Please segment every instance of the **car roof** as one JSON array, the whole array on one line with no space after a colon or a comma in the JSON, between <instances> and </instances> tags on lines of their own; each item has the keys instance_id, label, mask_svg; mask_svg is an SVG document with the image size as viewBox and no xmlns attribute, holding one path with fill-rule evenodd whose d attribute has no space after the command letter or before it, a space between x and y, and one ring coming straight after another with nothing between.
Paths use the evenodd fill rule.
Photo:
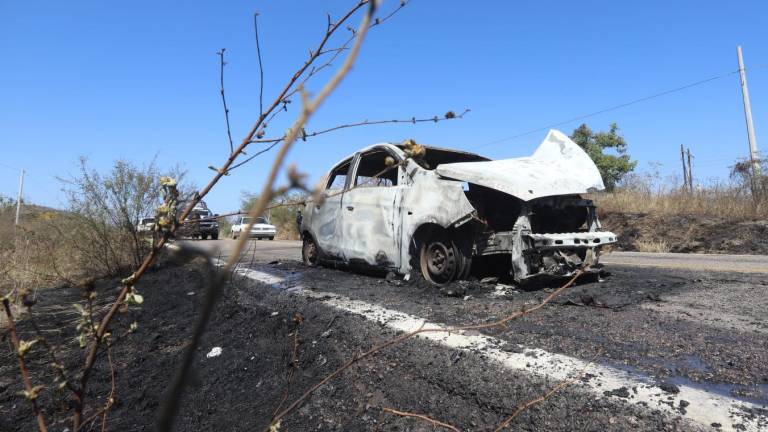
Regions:
<instances>
[{"instance_id":1,"label":"car roof","mask_svg":"<svg viewBox=\"0 0 768 432\"><path fill-rule=\"evenodd\" d=\"M377 148L386 148L392 151L404 159L406 157L402 149L406 146L403 144L397 144L384 142L370 145L358 150L351 154L339 160L338 162L334 164L329 172L347 160L353 158L358 153L364 153ZM489 161L490 159L474 153L458 150L450 149L426 145L422 145L426 150L446 155L454 154L475 161Z\"/></svg>"}]
</instances>

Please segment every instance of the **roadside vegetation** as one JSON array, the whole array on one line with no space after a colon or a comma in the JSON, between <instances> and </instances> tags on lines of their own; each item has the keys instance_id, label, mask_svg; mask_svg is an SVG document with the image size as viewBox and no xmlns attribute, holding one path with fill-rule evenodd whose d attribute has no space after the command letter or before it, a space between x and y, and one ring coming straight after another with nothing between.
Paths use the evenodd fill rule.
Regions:
<instances>
[{"instance_id":1,"label":"roadside vegetation","mask_svg":"<svg viewBox=\"0 0 768 432\"><path fill-rule=\"evenodd\" d=\"M152 236L137 231L138 220L153 213L160 201L158 179L163 174L154 162L142 167L123 160L117 160L109 171L102 173L90 168L85 159L80 159L77 174L62 180L67 199L65 209L55 209L23 203L19 226L14 225L16 203L8 198L0 199L0 267L2 271L0 282L0 294L13 293L14 303L22 294L42 288L67 284L72 285L85 278L114 277L135 270L151 246ZM169 173L183 179L184 172L175 168Z\"/></svg>"}]
</instances>

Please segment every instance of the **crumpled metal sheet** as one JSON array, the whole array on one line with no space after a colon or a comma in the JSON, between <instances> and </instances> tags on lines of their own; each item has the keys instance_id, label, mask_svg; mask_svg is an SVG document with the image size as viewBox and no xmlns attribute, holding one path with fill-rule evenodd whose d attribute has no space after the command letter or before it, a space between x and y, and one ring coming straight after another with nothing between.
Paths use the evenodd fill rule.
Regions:
<instances>
[{"instance_id":1,"label":"crumpled metal sheet","mask_svg":"<svg viewBox=\"0 0 768 432\"><path fill-rule=\"evenodd\" d=\"M549 196L579 194L605 189L599 170L586 152L563 133L552 129L532 156L482 162L465 162L439 165L434 172L443 177L477 184L504 192L526 201Z\"/></svg>"}]
</instances>

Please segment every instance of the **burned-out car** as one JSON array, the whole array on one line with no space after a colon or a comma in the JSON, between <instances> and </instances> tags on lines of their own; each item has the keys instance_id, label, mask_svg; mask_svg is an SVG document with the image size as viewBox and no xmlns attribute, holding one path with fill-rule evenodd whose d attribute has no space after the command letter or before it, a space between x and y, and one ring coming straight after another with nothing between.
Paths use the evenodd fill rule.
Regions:
<instances>
[{"instance_id":1,"label":"burned-out car","mask_svg":"<svg viewBox=\"0 0 768 432\"><path fill-rule=\"evenodd\" d=\"M474 274L480 276L496 276L520 283L538 279L568 276L581 266L596 270L600 246L616 242L615 233L602 230L593 202L580 195L605 189L599 171L589 156L563 133L552 129L532 156L494 161L472 153L416 145L412 142L401 144L378 144L363 149L335 165L324 179L325 192L307 203L302 224L303 244L302 254L305 264L314 266L325 261L380 267L410 277L413 270L432 283L442 284Z\"/></svg>"}]
</instances>

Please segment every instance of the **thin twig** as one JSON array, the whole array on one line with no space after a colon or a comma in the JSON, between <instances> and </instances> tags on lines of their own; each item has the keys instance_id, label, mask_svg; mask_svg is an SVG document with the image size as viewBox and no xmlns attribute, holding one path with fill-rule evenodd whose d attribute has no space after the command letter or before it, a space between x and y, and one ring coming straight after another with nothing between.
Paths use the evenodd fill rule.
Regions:
<instances>
[{"instance_id":1,"label":"thin twig","mask_svg":"<svg viewBox=\"0 0 768 432\"><path fill-rule=\"evenodd\" d=\"M43 413L37 403L37 394L40 389L32 386L30 376L24 360L24 356L20 350L20 342L17 333L15 324L9 302L8 298L3 298L2 302L5 310L10 337L18 358L19 366L26 392L26 398L29 400L37 419L39 432L48 432Z\"/></svg>"},{"instance_id":2,"label":"thin twig","mask_svg":"<svg viewBox=\"0 0 768 432\"><path fill-rule=\"evenodd\" d=\"M220 92L222 100L224 111L227 129L227 133L230 149L230 153L234 152L234 148L230 125L229 114L229 110L227 106L225 95L224 78L224 67L226 63L224 59L226 49L222 48L217 54L220 58Z\"/></svg>"},{"instance_id":3,"label":"thin twig","mask_svg":"<svg viewBox=\"0 0 768 432\"><path fill-rule=\"evenodd\" d=\"M295 121L277 154L256 206L249 213L253 218L244 229L248 233L256 217L262 213L273 197L273 186L279 171L288 152L297 138L299 132L310 117L336 88L348 73L358 55L372 17L376 9L377 0L368 1L368 11L364 17L356 40L343 64L336 73L313 100L305 100L299 118ZM237 256L242 252L249 236L240 236L232 255L225 266L225 273L229 273L237 261ZM365 3L361 2L353 11ZM332 27L337 28L338 23Z\"/></svg>"},{"instance_id":4,"label":"thin twig","mask_svg":"<svg viewBox=\"0 0 768 432\"><path fill-rule=\"evenodd\" d=\"M40 344L41 344L48 354L50 358L50 363L52 367L56 372L61 383L68 389L73 392L76 392L77 390L67 377L64 364L58 360L53 346L49 344L46 338L42 335L42 331L38 326L31 305L28 309L28 321L32 327Z\"/></svg>"},{"instance_id":5,"label":"thin twig","mask_svg":"<svg viewBox=\"0 0 768 432\"><path fill-rule=\"evenodd\" d=\"M528 409L532 406L545 401L553 395L564 388L571 385L583 377L587 370L602 351L598 351L598 352L589 363L586 364L576 376L570 379L564 380L559 383L545 394L530 400L525 403L518 406L515 412L504 420L495 430L495 432L499 432L506 428L516 417Z\"/></svg>"},{"instance_id":6,"label":"thin twig","mask_svg":"<svg viewBox=\"0 0 768 432\"><path fill-rule=\"evenodd\" d=\"M376 8L372 0L362 0L353 7L340 19L328 27L325 34L309 58L294 74L287 82L276 98L258 118L237 148L232 151L225 162L204 188L195 194L194 198L189 201L177 219L185 220L197 203L207 195L223 176L227 174L229 168L246 148L262 126L266 126L264 122L284 101L287 93L292 90L298 81L323 51L328 41L343 24L362 7L368 3L371 12ZM102 342L111 322L133 286L151 266L170 237L177 230L175 225L170 230L163 233L135 272L128 277L111 306L101 319L92 343L88 349L83 365L78 390L74 400L73 429L78 430L82 423L82 416L85 405L86 389L94 364L98 356ZM345 63L317 98L312 106L305 107L297 123L301 126L306 120L328 96L350 69L359 49L359 43L363 39L359 36ZM283 147L277 156L267 184L270 193L277 173L290 147L295 139L296 129L293 138L285 140ZM364 20L365 26L359 33L365 33L370 23L370 12ZM242 251L243 247L241 243L234 258ZM262 194L263 199L272 194ZM263 202L260 207L265 207Z\"/></svg>"},{"instance_id":7,"label":"thin twig","mask_svg":"<svg viewBox=\"0 0 768 432\"><path fill-rule=\"evenodd\" d=\"M418 418L426 421L430 423L434 426L441 427L456 432L460 432L460 430L454 426L434 419L426 415L407 412L396 410L392 408L388 408L384 407L382 411L405 417L409 417Z\"/></svg>"},{"instance_id":8,"label":"thin twig","mask_svg":"<svg viewBox=\"0 0 768 432\"><path fill-rule=\"evenodd\" d=\"M221 292L221 288L225 279L223 275L218 272L207 252L197 247L189 245L178 246L174 245L175 250L181 258L188 260L197 257L205 258L207 279L205 283L207 287L206 296L194 328L191 340L187 346L181 364L177 370L176 376L165 399L165 402L161 408L156 430L163 432L172 430L175 418L181 399L181 395L188 380L189 372L191 368L197 348L204 333L213 311L216 302Z\"/></svg>"},{"instance_id":9,"label":"thin twig","mask_svg":"<svg viewBox=\"0 0 768 432\"><path fill-rule=\"evenodd\" d=\"M286 389L277 407L273 412L272 417L273 417L279 412L289 395L293 379L298 371L299 367L299 330L300 326L303 321L303 317L298 313L294 315L293 320L295 324L294 330L291 336L293 341L292 348L292 357L287 377Z\"/></svg>"},{"instance_id":10,"label":"thin twig","mask_svg":"<svg viewBox=\"0 0 768 432\"><path fill-rule=\"evenodd\" d=\"M263 116L263 99L264 77L262 58L261 54L259 37L258 24L257 18L260 13L254 13L254 29L257 52L258 63L259 67L260 77L259 84L260 82L259 95L259 117L262 118Z\"/></svg>"},{"instance_id":11,"label":"thin twig","mask_svg":"<svg viewBox=\"0 0 768 432\"><path fill-rule=\"evenodd\" d=\"M457 115L450 111L441 117L435 116L427 118L418 118L413 117L409 119L376 120L372 121L366 120L354 123L339 125L329 128L309 133L305 133L301 135L302 140L342 129L363 126L399 123L407 123L412 124L428 122L437 123L443 121L457 119L461 119L471 110L465 109L462 113ZM254 143L274 143L283 141L286 137L263 139L257 139L250 142ZM236 168L232 167L230 170Z\"/></svg>"},{"instance_id":12,"label":"thin twig","mask_svg":"<svg viewBox=\"0 0 768 432\"><path fill-rule=\"evenodd\" d=\"M299 406L314 393L314 392L357 362L374 354L388 347L396 345L422 333L433 332L455 332L465 330L475 330L502 326L510 321L533 312L541 308L550 302L562 292L573 284L577 279L589 267L585 267L576 271L573 276L563 285L557 289L535 306L531 308L524 308L509 315L499 320L488 323L464 325L445 328L424 328L424 323L417 329L376 345L364 353L356 354L346 363L328 375L322 380L313 386L273 419L273 424Z\"/></svg>"},{"instance_id":13,"label":"thin twig","mask_svg":"<svg viewBox=\"0 0 768 432\"><path fill-rule=\"evenodd\" d=\"M111 348L108 347L107 350L108 362L110 369L111 389L106 403L104 409L102 420L102 432L107 432L107 418L108 412L114 402L114 397L116 389L115 380L115 375L114 364L113 364Z\"/></svg>"}]
</instances>

